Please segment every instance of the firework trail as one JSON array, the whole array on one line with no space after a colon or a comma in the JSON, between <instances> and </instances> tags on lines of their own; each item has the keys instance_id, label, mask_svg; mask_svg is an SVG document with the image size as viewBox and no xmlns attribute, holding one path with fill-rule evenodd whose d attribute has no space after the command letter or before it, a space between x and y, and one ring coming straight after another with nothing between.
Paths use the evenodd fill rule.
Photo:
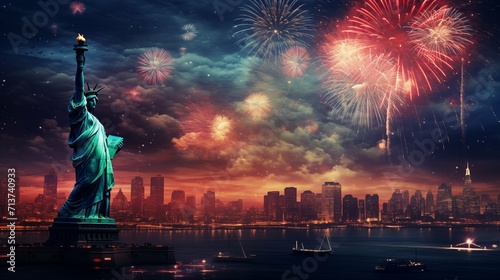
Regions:
<instances>
[{"instance_id":1,"label":"firework trail","mask_svg":"<svg viewBox=\"0 0 500 280\"><path fill-rule=\"evenodd\" d=\"M157 83L161 83L165 80L170 77L173 66L174 61L170 54L166 51L158 48L154 48L147 51L140 56L138 60L138 65L137 69L143 80L149 84L157 85Z\"/></svg>"},{"instance_id":2,"label":"firework trail","mask_svg":"<svg viewBox=\"0 0 500 280\"><path fill-rule=\"evenodd\" d=\"M442 130L440 129L438 129L439 133L439 139L442 139L442 141L440 141L442 146L442 149L445 150L444 140L443 137ZM431 107L433 117L435 126L438 127L439 127L438 121L436 117L436 115L433 108Z\"/></svg>"},{"instance_id":3,"label":"firework trail","mask_svg":"<svg viewBox=\"0 0 500 280\"><path fill-rule=\"evenodd\" d=\"M77 1L70 3L70 9L73 15L74 14L78 14L76 13L83 14L85 12L86 8L85 4L81 2Z\"/></svg>"},{"instance_id":4,"label":"firework trail","mask_svg":"<svg viewBox=\"0 0 500 280\"><path fill-rule=\"evenodd\" d=\"M187 24L182 27L182 28L184 31L184 32L181 37L183 40L188 41L192 40L193 39L197 36L197 31L196 27L192 24Z\"/></svg>"},{"instance_id":5,"label":"firework trail","mask_svg":"<svg viewBox=\"0 0 500 280\"><path fill-rule=\"evenodd\" d=\"M305 47L308 45L307 40L312 38L310 32L313 27L311 19L303 8L303 5L297 5L297 0L252 0L250 4L243 6L242 10L242 14L238 20L242 29L234 33L235 36L240 34L246 36L236 42L243 45L242 49L253 55L266 59L270 58L281 53L287 48L294 46L301 46Z\"/></svg>"},{"instance_id":6,"label":"firework trail","mask_svg":"<svg viewBox=\"0 0 500 280\"><path fill-rule=\"evenodd\" d=\"M293 46L283 53L281 57L283 72L286 76L293 79L294 78L303 76L304 72L309 67L310 57L307 51L304 47L297 46Z\"/></svg>"},{"instance_id":7,"label":"firework trail","mask_svg":"<svg viewBox=\"0 0 500 280\"><path fill-rule=\"evenodd\" d=\"M271 111L271 103L268 96L263 93L253 93L247 97L244 101L243 107L244 111L248 114L254 119L261 119L267 116Z\"/></svg>"},{"instance_id":8,"label":"firework trail","mask_svg":"<svg viewBox=\"0 0 500 280\"><path fill-rule=\"evenodd\" d=\"M386 146L387 156L390 163L391 157L391 148L390 150L391 144L390 146L391 140L390 133L391 133L390 129L391 125L391 115L392 99L391 101L392 94L392 90L389 94L388 102L386 110L386 122L385 126L386 142Z\"/></svg>"},{"instance_id":9,"label":"firework trail","mask_svg":"<svg viewBox=\"0 0 500 280\"><path fill-rule=\"evenodd\" d=\"M461 74L460 93L460 122L461 128L462 144L466 145L465 144L465 113L464 94L464 61L462 58L461 69Z\"/></svg>"}]
</instances>

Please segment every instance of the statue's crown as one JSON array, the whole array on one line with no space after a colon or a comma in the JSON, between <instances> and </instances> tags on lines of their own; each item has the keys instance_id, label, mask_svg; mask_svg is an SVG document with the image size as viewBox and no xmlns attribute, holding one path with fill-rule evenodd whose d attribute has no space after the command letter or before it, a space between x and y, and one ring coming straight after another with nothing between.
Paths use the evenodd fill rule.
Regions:
<instances>
[{"instance_id":1,"label":"statue's crown","mask_svg":"<svg viewBox=\"0 0 500 280\"><path fill-rule=\"evenodd\" d=\"M95 85L93 89L92 90L87 82L87 84L88 90L84 92L84 94L87 99L92 98L96 98L98 101L98 92L105 88L103 87L102 87L96 90L98 83Z\"/></svg>"}]
</instances>

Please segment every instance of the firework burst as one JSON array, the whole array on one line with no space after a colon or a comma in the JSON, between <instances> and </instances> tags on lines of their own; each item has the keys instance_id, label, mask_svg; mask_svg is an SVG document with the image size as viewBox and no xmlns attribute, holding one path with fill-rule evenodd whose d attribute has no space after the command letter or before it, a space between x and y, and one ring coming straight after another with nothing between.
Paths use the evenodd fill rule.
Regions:
<instances>
[{"instance_id":1,"label":"firework burst","mask_svg":"<svg viewBox=\"0 0 500 280\"><path fill-rule=\"evenodd\" d=\"M390 115L398 111L395 105L399 105L404 102L399 95L394 94L394 83L396 75L395 65L391 58L386 55L376 55L360 53L349 58L348 63L344 60L339 60L335 57L340 53L334 52L328 61L329 66L324 78L323 86L327 89L327 93L323 99L324 103L332 108L331 115L344 121L350 122L359 126L369 127L382 124L387 117L387 108L391 106Z\"/></svg>"},{"instance_id":2,"label":"firework burst","mask_svg":"<svg viewBox=\"0 0 500 280\"><path fill-rule=\"evenodd\" d=\"M181 118L181 124L182 128L185 133L194 133L201 136L200 138L213 143L215 141L221 142L228 139L233 129L233 122L228 115L220 112L209 102L202 102L198 104L189 104L187 107L188 113L185 117Z\"/></svg>"},{"instance_id":3,"label":"firework burst","mask_svg":"<svg viewBox=\"0 0 500 280\"><path fill-rule=\"evenodd\" d=\"M131 89L124 91L124 97L131 101L141 101L142 99L141 95L142 95L141 91L143 90L138 86Z\"/></svg>"},{"instance_id":4,"label":"firework burst","mask_svg":"<svg viewBox=\"0 0 500 280\"><path fill-rule=\"evenodd\" d=\"M290 48L285 52L281 55L282 63L283 73L288 77L293 79L294 78L303 76L304 72L309 67L310 57L306 49L302 47L295 46Z\"/></svg>"},{"instance_id":5,"label":"firework burst","mask_svg":"<svg viewBox=\"0 0 500 280\"><path fill-rule=\"evenodd\" d=\"M271 103L268 96L262 93L253 93L247 97L244 101L243 107L246 113L250 115L253 119L261 119L267 116L271 110Z\"/></svg>"},{"instance_id":6,"label":"firework burst","mask_svg":"<svg viewBox=\"0 0 500 280\"><path fill-rule=\"evenodd\" d=\"M76 13L83 14L85 12L86 8L85 4L81 2L77 1L73 2L71 2L70 7L70 11L71 9L72 14L78 14Z\"/></svg>"},{"instance_id":7,"label":"firework burst","mask_svg":"<svg viewBox=\"0 0 500 280\"><path fill-rule=\"evenodd\" d=\"M419 16L411 23L411 29L409 33L409 40L415 47L414 51L420 56L432 61L436 56L441 58L444 62L454 60L450 55L454 55L463 54L466 50L468 46L472 44L471 35L472 31L466 18L458 10L444 6L433 12L426 11Z\"/></svg>"},{"instance_id":8,"label":"firework burst","mask_svg":"<svg viewBox=\"0 0 500 280\"><path fill-rule=\"evenodd\" d=\"M453 69L455 63L471 42L471 29L466 19L457 11L446 6L440 6L437 0L422 1L416 0L365 0L359 7L355 7L345 21L336 25L333 35L328 36L323 48L326 52L324 63L327 69L323 79L328 92L325 96L325 103L332 107L332 112L342 119L349 119L361 125L370 125L374 120L378 123L382 123L385 109L385 129L386 133L385 146L390 159L390 139L393 116L404 103L405 94L412 98L413 94L432 91L434 82L440 83L446 78L447 70ZM334 39L341 36L344 40Z\"/></svg>"},{"instance_id":9,"label":"firework burst","mask_svg":"<svg viewBox=\"0 0 500 280\"><path fill-rule=\"evenodd\" d=\"M242 16L236 20L241 22L242 29L236 32L234 35L242 34L246 36L236 42L243 45L243 49L249 53L266 59L281 53L287 48L294 46L307 46L307 40L313 36L309 33L312 28L311 19L303 8L303 5L297 5L297 0L252 0L251 4L245 5L242 9Z\"/></svg>"},{"instance_id":10,"label":"firework burst","mask_svg":"<svg viewBox=\"0 0 500 280\"><path fill-rule=\"evenodd\" d=\"M446 76L446 69L453 68L450 54L456 55L464 52L466 46L470 42L470 34L471 30L466 19L459 13L445 6L439 6L437 1L397 0L367 0L362 8L355 9L346 26L341 32L360 41L374 52L390 55L396 63L397 77L406 84L406 90L410 97L415 93L433 90L432 82L442 82Z\"/></svg>"},{"instance_id":11,"label":"firework burst","mask_svg":"<svg viewBox=\"0 0 500 280\"><path fill-rule=\"evenodd\" d=\"M156 48L147 51L140 56L138 60L138 65L137 69L143 80L149 84L154 84L161 83L165 80L170 77L171 72L173 69L173 65L174 61L170 54L166 51L162 49Z\"/></svg>"},{"instance_id":12,"label":"firework burst","mask_svg":"<svg viewBox=\"0 0 500 280\"><path fill-rule=\"evenodd\" d=\"M186 41L189 41L193 39L197 36L197 31L196 27L192 24L187 24L182 27L182 28L184 32L181 36L182 39Z\"/></svg>"},{"instance_id":13,"label":"firework burst","mask_svg":"<svg viewBox=\"0 0 500 280\"><path fill-rule=\"evenodd\" d=\"M232 130L232 122L227 116L218 114L212 119L210 126L210 130L212 138L213 139L217 141L222 141L227 139Z\"/></svg>"}]
</instances>

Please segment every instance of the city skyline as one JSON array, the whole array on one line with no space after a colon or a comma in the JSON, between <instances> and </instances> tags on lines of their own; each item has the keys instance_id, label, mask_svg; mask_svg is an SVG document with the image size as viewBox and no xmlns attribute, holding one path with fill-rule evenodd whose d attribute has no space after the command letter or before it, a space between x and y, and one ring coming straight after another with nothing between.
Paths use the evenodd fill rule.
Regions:
<instances>
[{"instance_id":1,"label":"city skyline","mask_svg":"<svg viewBox=\"0 0 500 280\"><path fill-rule=\"evenodd\" d=\"M324 194L331 198L331 206L321 203L321 217L324 219L331 219L338 222L342 219L340 200L345 198L348 195L353 198L361 200L365 203L364 199L366 196L366 209L368 214L369 206L369 199L373 199L375 195L378 202L377 208L382 208L383 204L390 200L394 193L406 193L406 203L409 204L409 195L413 193L420 195L421 199L429 200L429 196L431 196L432 204L439 209L439 198L443 186L449 189L449 194L445 195L451 199L451 189L460 190L464 196L464 200L469 201L471 196L482 197L491 197L493 202L497 196L500 198L500 192L492 193L477 192L472 179L471 171L467 161L464 173L463 185L455 186L443 183L427 190L419 189L410 190L404 187L394 188L390 194L383 196L379 192L371 193L354 193L349 191L349 188L342 188L340 182L335 182L331 181L323 182L318 192L311 189L299 188L295 186L284 186L282 189L285 196L285 205L291 198L286 198L287 196L294 197L295 202L301 202L301 198L303 194L309 192L312 194ZM153 209L177 200L178 201L182 200L185 204L189 198L193 206L199 205L203 205L203 200L207 192L217 193L218 192L208 189L198 197L192 193L173 187L165 188L165 177L158 174L150 178L150 185L144 184L144 179L140 176L135 176L131 181L128 189L116 188L111 197L112 202L118 193L128 201L132 210L138 207L142 210L146 207ZM23 202L34 201L42 194L49 203L55 205L58 196L65 197L65 193L56 190L59 183L55 173L52 169L44 177L43 194L38 193L32 201L27 197L20 195ZM244 197L240 197L236 199L245 201L245 209L252 207L256 207L263 208L266 212L266 196L271 194L276 195L274 204L276 205L280 190L276 188L267 192L262 203L262 197L259 198L261 203L254 203L250 202ZM222 200L219 193L216 199L224 203L229 203L235 200L233 200L222 197ZM433 195L437 195L437 202L435 205ZM427 194L425 199L421 191ZM332 188L329 196L328 195L330 186ZM346 193L343 197L340 193ZM479 209L478 201L476 207ZM133 191L137 195L132 195ZM143 198L138 200L136 197ZM426 212L434 212L430 210ZM171 198L169 201L167 197Z\"/></svg>"},{"instance_id":2,"label":"city skyline","mask_svg":"<svg viewBox=\"0 0 500 280\"><path fill-rule=\"evenodd\" d=\"M241 185L244 181L235 181L225 172L218 173L214 172L205 175L200 179L188 178L177 181L174 177L167 174L162 175L165 179L167 189L182 189L191 194L201 193L199 189L201 185L203 189L206 189L206 181L213 189L224 190L220 193L227 193L228 200L238 197L238 193L237 186ZM433 182L428 182L428 185L413 182L403 183L392 183L389 176L384 179L390 183L370 186L363 186L359 183L351 183L352 193L357 194L361 194L367 190L378 190L381 195L390 196L393 190L405 188L410 190L436 188L442 183L453 186L460 185L463 181L465 177L460 169L465 169L467 162L461 166L456 165L450 167L454 176L450 176L449 180L436 178ZM45 175L41 174L40 176L32 176L31 181L20 174L19 177L23 177L22 191L24 196L33 199L39 194L38 188L43 189L43 179ZM474 182L474 187L478 192L493 195L498 189L497 184L493 182L486 182L481 180L482 178L476 175ZM74 175L70 171L62 173L62 176L58 175L59 180L58 184L63 193L69 194L74 184ZM130 193L130 182L124 181L126 177L121 172L117 171L116 184L114 188L118 189L120 188L126 193ZM329 178L325 180L318 179L317 183L308 183L303 188L320 191L322 182L333 181ZM254 186L263 191L272 190L273 186L278 184L273 182L272 186ZM301 187L301 185L291 182L279 184L285 186L290 185ZM136 172L129 172L132 174L130 180L137 176L141 177L141 173ZM359 180L352 178L347 178L346 182L359 182ZM162 174L150 173L148 178ZM257 202L259 198L255 197L248 200ZM144 184L149 191L150 184ZM366 182L373 182L370 177ZM35 185L25 185L28 184L39 184L39 187ZM165 192L165 197L170 194ZM475 165L471 164L473 170ZM397 174L391 173L392 176ZM347 183L342 185L348 186ZM50 167L47 172L50 172ZM477 172L481 173L479 169Z\"/></svg>"},{"instance_id":3,"label":"city skyline","mask_svg":"<svg viewBox=\"0 0 500 280\"><path fill-rule=\"evenodd\" d=\"M112 196L111 214L117 221L138 223L151 222L192 225L222 223L231 224L250 224L262 222L294 223L307 222L322 222L354 224L389 223L408 224L406 223L459 222L490 222L500 219L500 192L492 195L477 193L473 185L472 174L467 162L463 184L457 188L442 183L436 190L429 189L426 193L419 190L395 189L389 198L385 197L380 198L378 193L359 195L353 195L338 182L329 181L322 184L320 192L316 193L310 190L303 190L293 186L288 186L270 191L262 195L263 205L247 205L244 198L231 201L222 201L215 191L207 190L197 199L195 195L187 195L184 190L172 190L169 200L164 196L163 201L159 192L164 193L164 177L158 174L150 178L152 187L148 196L145 196L143 181L138 175L131 180L131 193L127 196L121 188ZM58 209L65 200L65 195L57 192L57 177L52 171L45 175L44 193L39 195L32 203L21 198L23 207L19 214L25 219L33 221L49 221L53 219Z\"/></svg>"}]
</instances>

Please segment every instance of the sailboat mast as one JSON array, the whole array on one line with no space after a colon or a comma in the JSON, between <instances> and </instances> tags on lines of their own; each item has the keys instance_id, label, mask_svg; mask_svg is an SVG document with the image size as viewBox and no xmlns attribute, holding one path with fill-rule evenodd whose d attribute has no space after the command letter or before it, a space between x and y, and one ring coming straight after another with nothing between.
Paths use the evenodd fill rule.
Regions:
<instances>
[{"instance_id":1,"label":"sailboat mast","mask_svg":"<svg viewBox=\"0 0 500 280\"><path fill-rule=\"evenodd\" d=\"M239 235L237 235L239 243L240 246L242 251L245 258L247 258L246 254L241 243L241 239L240 239Z\"/></svg>"}]
</instances>

